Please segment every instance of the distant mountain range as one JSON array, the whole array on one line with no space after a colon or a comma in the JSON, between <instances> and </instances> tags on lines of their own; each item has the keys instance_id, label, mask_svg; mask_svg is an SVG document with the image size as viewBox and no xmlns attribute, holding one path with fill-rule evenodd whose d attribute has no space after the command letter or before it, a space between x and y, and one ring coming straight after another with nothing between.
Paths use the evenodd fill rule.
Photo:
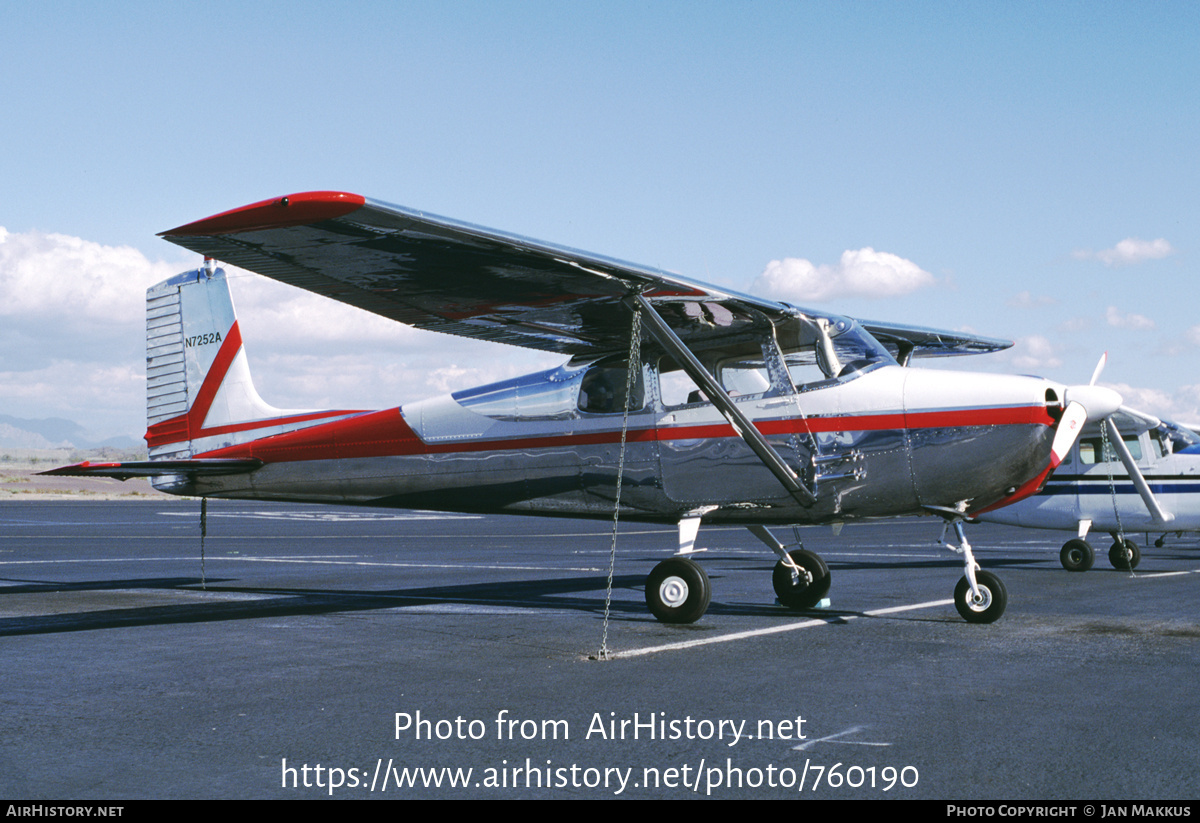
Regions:
<instances>
[{"instance_id":1,"label":"distant mountain range","mask_svg":"<svg viewBox=\"0 0 1200 823\"><path fill-rule=\"evenodd\" d=\"M61 418L23 419L0 414L0 448L72 448L81 449L104 448L136 448L143 445L130 436L99 438L75 422Z\"/></svg>"}]
</instances>

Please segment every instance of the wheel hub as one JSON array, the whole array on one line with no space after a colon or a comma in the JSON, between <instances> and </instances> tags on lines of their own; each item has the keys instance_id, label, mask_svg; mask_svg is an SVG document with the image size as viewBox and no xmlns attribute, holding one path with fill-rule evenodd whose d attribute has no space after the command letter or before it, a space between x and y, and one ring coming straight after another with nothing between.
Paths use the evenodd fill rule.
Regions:
<instances>
[{"instance_id":1,"label":"wheel hub","mask_svg":"<svg viewBox=\"0 0 1200 823\"><path fill-rule=\"evenodd\" d=\"M991 590L981 585L978 588L978 595L968 592L967 605L974 611L981 612L986 611L991 604L992 600Z\"/></svg>"},{"instance_id":2,"label":"wheel hub","mask_svg":"<svg viewBox=\"0 0 1200 823\"><path fill-rule=\"evenodd\" d=\"M659 587L659 597L664 604L673 608L678 607L685 603L688 597L689 589L687 582L678 576L669 576L662 581Z\"/></svg>"}]
</instances>

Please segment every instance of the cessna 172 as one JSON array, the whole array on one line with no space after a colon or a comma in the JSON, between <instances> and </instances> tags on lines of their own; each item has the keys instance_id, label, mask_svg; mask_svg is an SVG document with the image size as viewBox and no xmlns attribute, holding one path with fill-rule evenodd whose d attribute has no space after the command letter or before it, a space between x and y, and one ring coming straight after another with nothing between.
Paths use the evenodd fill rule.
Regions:
<instances>
[{"instance_id":1,"label":"cessna 172","mask_svg":"<svg viewBox=\"0 0 1200 823\"><path fill-rule=\"evenodd\" d=\"M908 368L914 358L995 351L1012 344L987 337L862 321L728 291L653 269L503 233L340 192L309 192L255 203L165 232L161 236L188 249L416 327L561 353L570 359L548 371L379 411L282 411L265 404L253 387L225 276L211 263L147 290L148 461L66 467L60 473L151 477L156 489L187 495L575 517L615 517L678 524L680 553L656 566L646 581L646 600L653 615L666 622L695 622L710 604L711 586L703 568L687 556L701 522L744 524L779 556L771 579L781 604L809 609L827 594L831 578L824 560L801 547L789 551L766 529L770 525L834 524L854 519L935 513L956 527L965 571L954 592L957 609L970 622L994 622L1008 598L999 577L978 567L962 531L962 518L1033 495L1074 442L1084 421L1104 419L1122 404L1119 394L1090 385L1069 387L1038 378Z\"/></svg>"},{"instance_id":2,"label":"cessna 172","mask_svg":"<svg viewBox=\"0 0 1200 823\"><path fill-rule=\"evenodd\" d=\"M1085 426L1083 433L1042 491L1004 508L980 514L980 520L1041 529L1077 530L1077 536L1064 543L1059 558L1068 571L1086 571L1094 565L1095 551L1085 537L1093 527L1110 533L1113 539L1108 558L1115 569L1133 569L1140 563L1141 549L1124 535L1131 532L1164 533L1155 543L1161 547L1168 532L1200 531L1200 436L1185 427L1123 406L1103 421Z\"/></svg>"}]
</instances>

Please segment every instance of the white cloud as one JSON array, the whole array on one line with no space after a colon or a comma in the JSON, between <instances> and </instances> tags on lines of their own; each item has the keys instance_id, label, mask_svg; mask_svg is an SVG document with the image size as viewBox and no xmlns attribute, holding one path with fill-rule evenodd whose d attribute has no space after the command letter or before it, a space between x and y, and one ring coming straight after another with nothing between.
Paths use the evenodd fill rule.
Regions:
<instances>
[{"instance_id":1,"label":"white cloud","mask_svg":"<svg viewBox=\"0 0 1200 823\"><path fill-rule=\"evenodd\" d=\"M413 328L357 308L235 267L221 265L228 277L243 336L249 346L252 339L272 348L288 349L307 346L311 348L314 343L342 348L352 345L360 352L370 346L406 342L418 334Z\"/></svg>"},{"instance_id":2,"label":"white cloud","mask_svg":"<svg viewBox=\"0 0 1200 823\"><path fill-rule=\"evenodd\" d=\"M106 246L66 235L35 232L12 233L0 228L0 317L50 321L63 325L81 320L108 322L131 315L140 318L144 310L144 290L156 282L176 273L176 265L150 261L139 251L131 247Z\"/></svg>"},{"instance_id":3,"label":"white cloud","mask_svg":"<svg viewBox=\"0 0 1200 823\"><path fill-rule=\"evenodd\" d=\"M1021 371L1038 373L1060 367L1063 362L1054 345L1045 337L1038 334L1019 338L1014 342L1014 346L1005 353L1012 365Z\"/></svg>"},{"instance_id":4,"label":"white cloud","mask_svg":"<svg viewBox=\"0 0 1200 823\"><path fill-rule=\"evenodd\" d=\"M1170 393L1156 389L1133 386L1119 382L1118 384L1102 384L1121 393L1124 405L1163 418L1190 425L1200 424L1200 384L1185 385Z\"/></svg>"},{"instance_id":5,"label":"white cloud","mask_svg":"<svg viewBox=\"0 0 1200 823\"><path fill-rule=\"evenodd\" d=\"M1145 330L1154 328L1156 324L1153 320L1142 315L1134 313L1123 314L1114 306L1109 306L1106 312L1106 319L1108 324L1113 327L1137 330Z\"/></svg>"},{"instance_id":6,"label":"white cloud","mask_svg":"<svg viewBox=\"0 0 1200 823\"><path fill-rule=\"evenodd\" d=\"M1162 259L1175 251L1169 242L1162 238L1150 241L1130 237L1121 241L1112 248L1098 251L1084 250L1076 250L1072 255L1077 259L1096 259L1108 266L1119 266L1135 264L1147 260Z\"/></svg>"},{"instance_id":7,"label":"white cloud","mask_svg":"<svg viewBox=\"0 0 1200 823\"><path fill-rule=\"evenodd\" d=\"M771 261L750 288L753 292L775 299L801 303L811 303L847 297L892 297L904 295L935 284L935 278L912 261L867 247L862 249L844 251L837 265L815 265L806 259L792 258Z\"/></svg>"},{"instance_id":8,"label":"white cloud","mask_svg":"<svg viewBox=\"0 0 1200 823\"><path fill-rule=\"evenodd\" d=\"M102 436L124 434L139 438L145 427L144 337L145 288L201 262L198 255L183 263L152 262L134 248L105 246L65 235L9 232L0 226L0 410L25 418L67 417ZM230 266L226 268L257 388L268 402L283 408L383 408L556 365L564 357L418 330Z\"/></svg>"}]
</instances>

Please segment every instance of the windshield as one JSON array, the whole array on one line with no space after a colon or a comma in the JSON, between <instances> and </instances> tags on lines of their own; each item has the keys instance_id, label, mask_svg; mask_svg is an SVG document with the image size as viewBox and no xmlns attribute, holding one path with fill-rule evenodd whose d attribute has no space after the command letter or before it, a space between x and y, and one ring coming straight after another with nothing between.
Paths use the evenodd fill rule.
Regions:
<instances>
[{"instance_id":1,"label":"windshield","mask_svg":"<svg viewBox=\"0 0 1200 823\"><path fill-rule=\"evenodd\" d=\"M1175 453L1200 453L1200 436L1191 430L1171 421L1162 420L1157 430L1163 441L1170 444L1170 452Z\"/></svg>"},{"instance_id":2,"label":"windshield","mask_svg":"<svg viewBox=\"0 0 1200 823\"><path fill-rule=\"evenodd\" d=\"M819 330L819 338L813 346L786 353L785 357L794 383L799 386L824 379L848 380L881 365L896 365L896 361L884 347L855 321L850 318L810 316L809 321Z\"/></svg>"},{"instance_id":3,"label":"windshield","mask_svg":"<svg viewBox=\"0 0 1200 823\"><path fill-rule=\"evenodd\" d=\"M787 347L784 357L794 387L811 389L848 381L880 366L897 364L891 354L855 321L843 317L806 315L805 319L812 334L800 345ZM762 395L771 389L770 377L762 356L725 359L718 364L718 381L733 396Z\"/></svg>"}]
</instances>

